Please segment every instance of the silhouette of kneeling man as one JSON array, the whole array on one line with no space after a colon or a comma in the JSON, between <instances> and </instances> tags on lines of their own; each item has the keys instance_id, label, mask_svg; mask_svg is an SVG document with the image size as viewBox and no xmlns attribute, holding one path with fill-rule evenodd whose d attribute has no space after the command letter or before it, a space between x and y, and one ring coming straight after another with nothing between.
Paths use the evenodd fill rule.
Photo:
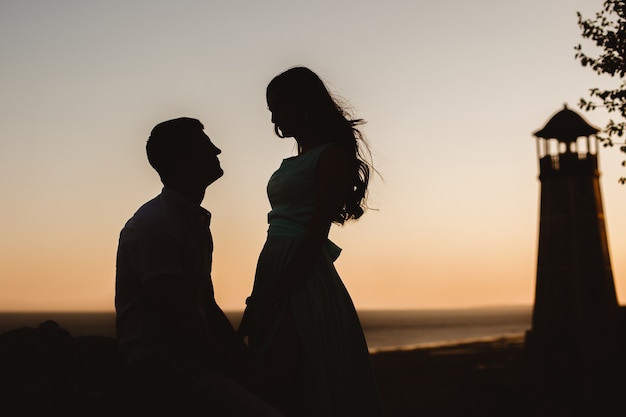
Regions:
<instances>
[{"instance_id":1,"label":"silhouette of kneeling man","mask_svg":"<svg viewBox=\"0 0 626 417\"><path fill-rule=\"evenodd\" d=\"M231 324L215 301L211 277L213 243L209 227L211 214L200 206L207 187L224 174L217 156L221 152L204 132L202 124L197 119L179 118L159 123L152 131L146 146L148 160L159 175L164 186L159 195L139 208L120 233L116 270L116 328L118 344L134 378L127 384L129 401L143 412L147 407L155 410L176 412L187 410L204 415L237 416L282 416L279 412L244 387L246 347L236 335Z\"/></svg>"}]
</instances>

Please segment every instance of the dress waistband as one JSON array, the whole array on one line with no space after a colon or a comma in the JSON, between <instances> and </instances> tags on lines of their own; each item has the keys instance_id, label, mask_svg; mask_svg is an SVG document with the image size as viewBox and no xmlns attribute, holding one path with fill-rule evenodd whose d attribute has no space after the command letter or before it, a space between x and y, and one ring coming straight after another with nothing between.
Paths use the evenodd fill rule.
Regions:
<instances>
[{"instance_id":1,"label":"dress waistband","mask_svg":"<svg viewBox=\"0 0 626 417\"><path fill-rule=\"evenodd\" d=\"M306 229L304 225L298 224L291 222L274 219L270 225L268 231L268 237L277 237L298 238L302 237ZM331 258L333 262L339 257L342 249L330 240L327 238L324 246Z\"/></svg>"}]
</instances>

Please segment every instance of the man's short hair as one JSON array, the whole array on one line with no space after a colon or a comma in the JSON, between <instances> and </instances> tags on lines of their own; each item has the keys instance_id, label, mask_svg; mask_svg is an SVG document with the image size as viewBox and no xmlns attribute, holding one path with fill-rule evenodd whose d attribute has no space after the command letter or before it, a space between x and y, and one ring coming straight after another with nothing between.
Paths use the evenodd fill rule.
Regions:
<instances>
[{"instance_id":1,"label":"man's short hair","mask_svg":"<svg viewBox=\"0 0 626 417\"><path fill-rule=\"evenodd\" d=\"M192 139L198 132L205 128L200 121L196 119L186 117L182 117L158 123L152 130L146 145L146 152L150 164L158 173L162 181L168 178L174 168L177 155L190 149L191 144L193 143Z\"/></svg>"}]
</instances>

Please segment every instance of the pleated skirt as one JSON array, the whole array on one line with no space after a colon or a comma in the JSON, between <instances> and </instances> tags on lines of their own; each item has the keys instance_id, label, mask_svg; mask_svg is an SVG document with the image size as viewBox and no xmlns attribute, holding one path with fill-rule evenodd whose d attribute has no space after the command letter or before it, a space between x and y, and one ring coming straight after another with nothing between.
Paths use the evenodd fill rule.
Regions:
<instances>
[{"instance_id":1,"label":"pleated skirt","mask_svg":"<svg viewBox=\"0 0 626 417\"><path fill-rule=\"evenodd\" d=\"M288 415L320 417L380 416L384 415L365 339L358 316L350 296L335 268L334 263L341 250L329 241L314 257L314 262L301 279L301 283L281 305L273 305L270 299L270 291L291 257L298 243L298 238L270 235L267 240L259 257L252 294L248 301L240 331L247 337L252 366L257 372L257 383L274 402Z\"/></svg>"}]
</instances>

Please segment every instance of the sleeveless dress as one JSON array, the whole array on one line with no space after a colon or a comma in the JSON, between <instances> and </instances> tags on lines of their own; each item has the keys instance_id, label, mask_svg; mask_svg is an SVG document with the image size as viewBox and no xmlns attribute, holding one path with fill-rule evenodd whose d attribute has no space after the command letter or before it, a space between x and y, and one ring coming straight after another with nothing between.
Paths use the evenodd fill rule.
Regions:
<instances>
[{"instance_id":1,"label":"sleeveless dress","mask_svg":"<svg viewBox=\"0 0 626 417\"><path fill-rule=\"evenodd\" d=\"M260 382L267 391L280 391L266 394L271 397L276 395L291 398L291 405L281 407L286 415L319 417L382 416L383 412L362 328L352 301L333 264L342 250L328 239L316 255L312 266L298 287L290 295L288 301L273 307L269 298L270 291L288 262L313 214L315 201L316 169L320 156L328 145L323 145L301 155L285 159L269 181L267 190L272 210L268 215L269 228L266 242L259 256L252 294L249 298L240 329L242 334L247 337L253 369L260 369L264 377ZM293 365L287 370L281 369L286 361ZM287 373L287 380L279 381Z\"/></svg>"}]
</instances>

